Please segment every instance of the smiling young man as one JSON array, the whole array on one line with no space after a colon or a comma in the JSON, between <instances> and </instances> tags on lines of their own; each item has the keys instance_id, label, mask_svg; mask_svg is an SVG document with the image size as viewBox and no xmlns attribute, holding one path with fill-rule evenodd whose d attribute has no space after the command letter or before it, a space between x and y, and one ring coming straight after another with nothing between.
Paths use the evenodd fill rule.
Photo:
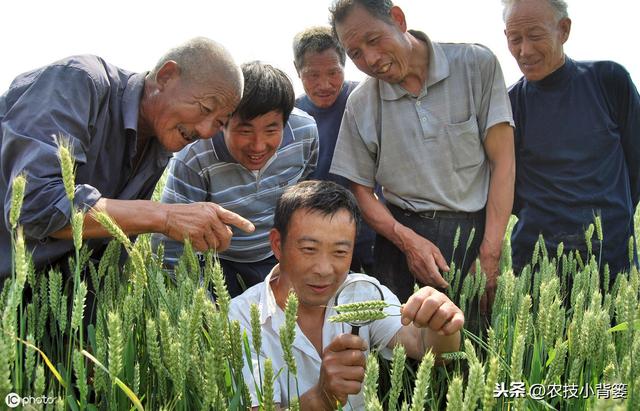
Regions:
<instances>
[{"instance_id":1,"label":"smiling young man","mask_svg":"<svg viewBox=\"0 0 640 411\"><path fill-rule=\"evenodd\" d=\"M509 90L516 126L515 139L517 166L514 212L519 218L512 233L511 242L514 269L519 270L527 264L539 235L543 235L548 247L554 249L562 242L566 251L572 250L588 256L583 233L598 213L602 216L603 244L594 243L594 254L602 253L601 265L609 264L612 276L630 268L627 243L634 232L634 212L640 200L640 97L627 71L617 63L610 61L575 61L564 54L563 45L569 38L571 23L564 0L503 0L506 38L509 49L524 76Z\"/></svg>"},{"instance_id":2,"label":"smiling young man","mask_svg":"<svg viewBox=\"0 0 640 411\"><path fill-rule=\"evenodd\" d=\"M195 38L167 52L150 73L134 73L118 68L95 56L86 55L70 57L18 76L0 99L0 127L1 167L0 190L0 280L10 273L12 248L8 215L11 202L11 185L15 175L24 174L27 181L23 207L20 220L36 269L58 264L66 268L67 254L73 250L70 222L72 208L105 210L130 235L148 232L160 232L177 239L190 238L199 249L227 247L230 238L228 223L251 231L251 224L237 215L210 204L164 205L148 201L173 151L178 151L196 138L210 138L221 124L225 123L240 99L242 91L242 74L230 55L220 44L205 38ZM73 207L66 197L57 153L56 136L68 142L76 161L75 194ZM84 237L88 239L93 258L98 258L110 235L88 215L84 222Z\"/></svg>"},{"instance_id":3,"label":"smiling young man","mask_svg":"<svg viewBox=\"0 0 640 411\"><path fill-rule=\"evenodd\" d=\"M245 364L245 376L255 408L258 404L252 375L259 375L257 367L270 357L277 377L274 386L274 402L284 408L288 406L287 399L300 393L300 410L334 410L338 402L347 410L364 410L362 384L367 353L374 348L385 350L399 344L405 345L408 356L419 360L430 347L436 354L458 350L460 343L460 331L464 322L464 315L445 295L430 287L425 287L414 294L402 308L396 296L384 286L380 286L385 300L393 306L388 317L360 327L359 335L351 335L349 325L329 322L327 318L336 313L332 309L337 290L344 284L363 279L379 284L374 278L361 274L348 274L359 218L359 210L354 197L348 190L331 181L305 181L287 189L278 202L275 212L274 226L270 233L270 243L279 263L264 281L231 301L230 319L238 319L247 332L251 333L249 307L253 302L259 305L262 340L262 353L252 352L252 364ZM284 308L290 290L296 293L299 301L298 313L293 352L297 366L297 384L288 378L278 332L284 323ZM370 299L380 297L372 294Z\"/></svg>"},{"instance_id":4,"label":"smiling young man","mask_svg":"<svg viewBox=\"0 0 640 411\"><path fill-rule=\"evenodd\" d=\"M315 168L318 154L318 137L315 121L305 113L294 108L294 93L292 84L284 72L267 64L253 62L242 65L244 80L244 92L241 102L227 123L211 140L198 141L176 155L169 166L169 176L162 195L162 202L168 204L202 202L210 202L241 215L251 221L256 229L251 235L234 230L229 248L218 253L231 295L238 295L246 288L263 280L277 262L270 247L268 238L276 202L286 187L308 178ZM165 264L174 267L183 251L183 243L158 235L153 237L154 243L165 241Z\"/></svg>"},{"instance_id":5,"label":"smiling young man","mask_svg":"<svg viewBox=\"0 0 640 411\"><path fill-rule=\"evenodd\" d=\"M495 288L503 237L512 207L514 171L512 116L502 73L496 57L485 47L475 44L433 43L424 32L409 29L404 12L389 0L336 0L331 8L331 21L334 33L357 68L369 76L349 97L342 122L330 172L349 178L365 219L377 233L375 249L375 275L405 301L415 282L443 288L449 286L440 273L448 270L451 260L465 273L478 256L483 270L488 276L487 291ZM473 228L476 234L469 250L452 250L457 228L461 230L460 244L465 244ZM387 207L378 201L374 193L375 184L382 186Z\"/></svg>"}]
</instances>

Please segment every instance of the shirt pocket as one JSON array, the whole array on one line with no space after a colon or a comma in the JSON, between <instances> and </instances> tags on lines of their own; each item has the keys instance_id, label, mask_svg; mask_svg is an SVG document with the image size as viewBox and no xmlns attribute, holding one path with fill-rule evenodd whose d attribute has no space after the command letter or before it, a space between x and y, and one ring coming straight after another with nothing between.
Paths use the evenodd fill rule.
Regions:
<instances>
[{"instance_id":1,"label":"shirt pocket","mask_svg":"<svg viewBox=\"0 0 640 411\"><path fill-rule=\"evenodd\" d=\"M478 126L476 118L472 115L468 120L458 123L454 123L445 125L445 130L452 155L454 169L459 170L473 167L482 164L485 158L484 150L480 139Z\"/></svg>"}]
</instances>

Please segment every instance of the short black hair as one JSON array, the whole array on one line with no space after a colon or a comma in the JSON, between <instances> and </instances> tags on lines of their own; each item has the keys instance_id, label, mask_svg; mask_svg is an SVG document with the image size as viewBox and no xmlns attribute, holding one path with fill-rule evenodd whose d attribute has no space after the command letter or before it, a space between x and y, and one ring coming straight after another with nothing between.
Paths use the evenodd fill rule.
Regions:
<instances>
[{"instance_id":1,"label":"short black hair","mask_svg":"<svg viewBox=\"0 0 640 411\"><path fill-rule=\"evenodd\" d=\"M392 23L392 19L390 13L391 9L394 5L391 0L335 0L329 10L330 14L330 22L333 35L337 39L336 25L344 20L349 14L355 6L360 6L365 9L373 16L388 23Z\"/></svg>"},{"instance_id":2,"label":"short black hair","mask_svg":"<svg viewBox=\"0 0 640 411\"><path fill-rule=\"evenodd\" d=\"M333 35L330 27L326 26L314 26L306 29L296 35L293 42L294 62L297 71L303 69L305 53L309 51L319 53L329 49L334 49L339 58L340 64L344 67L346 61L346 57L344 49Z\"/></svg>"},{"instance_id":3,"label":"short black hair","mask_svg":"<svg viewBox=\"0 0 640 411\"><path fill-rule=\"evenodd\" d=\"M248 121L272 111L278 111L282 112L283 118L283 123L286 123L294 107L295 97L293 86L290 79L285 72L268 64L257 61L252 61L241 65L241 69L244 77L244 90L242 98L233 115L238 115L242 121Z\"/></svg>"},{"instance_id":4,"label":"short black hair","mask_svg":"<svg viewBox=\"0 0 640 411\"><path fill-rule=\"evenodd\" d=\"M358 205L354 196L350 191L334 182L330 181L309 180L297 184L287 188L277 202L274 217L274 228L279 230L283 243L287 235L290 221L295 211L303 209L320 213L326 216L331 216L344 209L349 212L356 226L356 234L359 230L361 214Z\"/></svg>"}]
</instances>

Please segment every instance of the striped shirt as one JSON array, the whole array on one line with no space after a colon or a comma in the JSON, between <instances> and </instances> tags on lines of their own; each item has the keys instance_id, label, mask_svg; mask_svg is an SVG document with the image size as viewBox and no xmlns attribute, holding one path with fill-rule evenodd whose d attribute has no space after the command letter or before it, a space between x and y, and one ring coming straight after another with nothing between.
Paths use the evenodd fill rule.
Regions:
<instances>
[{"instance_id":1,"label":"striped shirt","mask_svg":"<svg viewBox=\"0 0 640 411\"><path fill-rule=\"evenodd\" d=\"M218 253L219 258L239 262L254 262L263 260L273 255L268 236L273 224L275 205L285 188L307 178L309 174L315 170L318 154L318 136L316 124L312 117L303 111L294 108L284 129L282 143L273 156L262 169L255 173L241 165L233 158L225 144L223 134L219 133L211 139L197 141L176 154L170 163L168 179L162 195L162 203L171 203L213 202L250 220L255 226L254 233L246 233L234 227L230 246L226 251ZM183 244L156 233L153 237L154 247L160 240L165 242L165 263L169 266L174 266L182 254Z\"/></svg>"}]
</instances>

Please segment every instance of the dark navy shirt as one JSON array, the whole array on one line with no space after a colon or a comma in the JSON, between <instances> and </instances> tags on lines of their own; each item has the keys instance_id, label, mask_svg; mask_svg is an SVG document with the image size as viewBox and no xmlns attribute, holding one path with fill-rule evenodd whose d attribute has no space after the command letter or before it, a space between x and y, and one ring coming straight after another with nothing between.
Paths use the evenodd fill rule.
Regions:
<instances>
[{"instance_id":1,"label":"dark navy shirt","mask_svg":"<svg viewBox=\"0 0 640 411\"><path fill-rule=\"evenodd\" d=\"M358 83L351 81L345 81L341 91L333 105L327 108L319 108L312 102L306 94L297 98L295 102L295 106L311 115L316 121L318 129L319 139L319 152L318 163L316 169L309 178L321 180L330 180L338 183L348 188L350 181L343 177L329 173L343 114L348 96L354 90Z\"/></svg>"},{"instance_id":2,"label":"dark navy shirt","mask_svg":"<svg viewBox=\"0 0 640 411\"><path fill-rule=\"evenodd\" d=\"M133 161L136 151L139 102L143 91L145 74L137 74L120 69L95 56L74 56L18 76L0 98L0 219L0 278L9 274L11 269L11 244L8 217L11 200L11 183L14 176L24 172L27 181L25 197L20 219L36 268L51 264L73 249L72 241L55 239L48 236L70 224L71 207L64 190L54 137L60 135L69 141L77 165L74 207L86 210L102 197L114 199L149 199L171 155L153 137L149 141L139 164L134 171ZM97 251L107 240L91 240L88 246Z\"/></svg>"},{"instance_id":3,"label":"dark navy shirt","mask_svg":"<svg viewBox=\"0 0 640 411\"><path fill-rule=\"evenodd\" d=\"M601 213L603 225L603 262L609 262L612 274L629 267L627 246L629 237L633 234L633 216L640 194L640 100L637 91L625 69L612 61L578 62L567 58L563 66L542 80L533 82L522 78L509 90L516 127L515 135L516 151L516 184L514 213L520 218L512 233L513 264L523 266L531 257L534 243L541 232L549 247L555 247L562 241L567 248L585 250L584 230L593 222L595 213Z\"/></svg>"}]
</instances>

